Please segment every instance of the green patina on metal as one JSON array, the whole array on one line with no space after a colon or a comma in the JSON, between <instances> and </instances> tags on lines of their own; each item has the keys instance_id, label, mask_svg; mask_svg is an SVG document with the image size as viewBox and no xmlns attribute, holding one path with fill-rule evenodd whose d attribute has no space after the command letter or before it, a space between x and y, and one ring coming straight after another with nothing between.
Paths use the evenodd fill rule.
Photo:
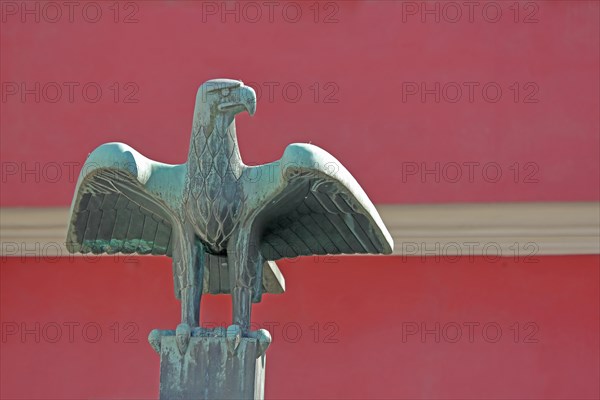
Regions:
<instances>
[{"instance_id":1,"label":"green patina on metal","mask_svg":"<svg viewBox=\"0 0 600 400\"><path fill-rule=\"evenodd\" d=\"M173 260L173 278L176 297L181 300L181 323L176 330L153 331L148 340L159 353L164 338L174 336L181 356L185 355L191 338L220 336L233 355L243 337L259 341L255 357L262 357L271 340L266 330L253 331L249 329L252 303L260 302L263 293L283 293L286 282L274 261L283 258L321 254L390 254L393 248L392 239L371 201L356 181L340 162L324 150L311 144L297 143L288 145L279 161L257 166L244 165L238 147L234 116L243 111L253 115L256 108L256 95L253 89L236 80L218 79L205 82L197 91L188 159L184 164L170 165L150 160L126 144L109 142L97 148L87 158L78 181L71 208L71 216L67 236L67 247L70 252L95 253L134 253L170 256ZM207 330L200 327L199 308L202 293L230 293L233 298L233 324L225 330Z\"/></svg>"}]
</instances>

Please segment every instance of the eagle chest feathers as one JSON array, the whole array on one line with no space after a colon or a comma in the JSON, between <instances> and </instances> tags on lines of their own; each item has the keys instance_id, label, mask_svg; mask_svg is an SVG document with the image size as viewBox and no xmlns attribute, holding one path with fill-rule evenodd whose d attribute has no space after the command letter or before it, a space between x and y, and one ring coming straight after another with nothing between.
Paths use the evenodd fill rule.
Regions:
<instances>
[{"instance_id":1,"label":"eagle chest feathers","mask_svg":"<svg viewBox=\"0 0 600 400\"><path fill-rule=\"evenodd\" d=\"M188 212L194 225L197 234L214 253L222 253L226 248L227 242L239 224L245 197L240 179L243 167L235 138L235 132L229 129L221 130L216 127L209 133L207 128L201 127L195 131L190 155L188 173L189 174L187 195Z\"/></svg>"}]
</instances>

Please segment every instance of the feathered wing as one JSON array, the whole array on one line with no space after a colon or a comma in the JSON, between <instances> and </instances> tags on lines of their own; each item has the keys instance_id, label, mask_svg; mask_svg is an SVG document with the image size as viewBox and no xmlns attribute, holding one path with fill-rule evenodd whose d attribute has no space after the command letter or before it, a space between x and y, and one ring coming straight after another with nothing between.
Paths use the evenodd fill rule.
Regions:
<instances>
[{"instance_id":1,"label":"feathered wing","mask_svg":"<svg viewBox=\"0 0 600 400\"><path fill-rule=\"evenodd\" d=\"M281 175L276 182L271 194L263 198L264 205L256 217L262 232L261 243L261 250L266 259L272 260L314 254L390 254L393 249L393 241L374 206L360 186L348 171L331 155L318 147L306 144L294 144L287 147L283 157L278 163Z\"/></svg>"},{"instance_id":2,"label":"feathered wing","mask_svg":"<svg viewBox=\"0 0 600 400\"><path fill-rule=\"evenodd\" d=\"M90 154L83 167L72 204L66 244L69 252L94 253L134 253L172 256L173 224L176 223L177 204L181 204L180 198L185 178L183 166L164 164L152 161L125 144L119 143L109 143L99 147Z\"/></svg>"}]
</instances>

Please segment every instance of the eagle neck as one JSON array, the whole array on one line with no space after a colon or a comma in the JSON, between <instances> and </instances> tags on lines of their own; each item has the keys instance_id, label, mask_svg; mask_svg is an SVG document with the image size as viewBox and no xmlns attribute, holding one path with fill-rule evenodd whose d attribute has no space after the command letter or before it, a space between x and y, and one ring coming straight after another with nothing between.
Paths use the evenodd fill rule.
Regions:
<instances>
[{"instance_id":1,"label":"eagle neck","mask_svg":"<svg viewBox=\"0 0 600 400\"><path fill-rule=\"evenodd\" d=\"M190 144L189 163L190 174L195 177L211 181L217 178L221 184L225 181L233 179L237 180L240 177L243 165L238 145L234 117L224 113L220 113L215 116L211 116L210 120L207 124L199 123L194 127Z\"/></svg>"}]
</instances>

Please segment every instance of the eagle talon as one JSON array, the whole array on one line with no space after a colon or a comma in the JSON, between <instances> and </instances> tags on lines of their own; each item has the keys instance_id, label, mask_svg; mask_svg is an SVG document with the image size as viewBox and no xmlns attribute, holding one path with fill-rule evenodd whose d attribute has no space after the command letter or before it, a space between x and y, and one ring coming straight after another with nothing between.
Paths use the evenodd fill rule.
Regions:
<instances>
[{"instance_id":1,"label":"eagle talon","mask_svg":"<svg viewBox=\"0 0 600 400\"><path fill-rule=\"evenodd\" d=\"M192 331L189 325L184 323L182 323L177 326L175 336L177 346L180 353L182 356L186 353L189 343Z\"/></svg>"},{"instance_id":2,"label":"eagle talon","mask_svg":"<svg viewBox=\"0 0 600 400\"><path fill-rule=\"evenodd\" d=\"M229 353L231 355L235 354L235 352L241 341L242 335L242 330L240 326L236 325L231 325L227 328L226 335L226 340Z\"/></svg>"},{"instance_id":3,"label":"eagle talon","mask_svg":"<svg viewBox=\"0 0 600 400\"><path fill-rule=\"evenodd\" d=\"M267 349L272 342L272 338L270 334L266 329L260 329L256 331L252 331L248 332L248 337L256 339L258 342L257 359L265 354Z\"/></svg>"},{"instance_id":4,"label":"eagle talon","mask_svg":"<svg viewBox=\"0 0 600 400\"><path fill-rule=\"evenodd\" d=\"M152 348L153 348L159 355L161 351L161 341L163 336L173 336L175 335L175 331L171 330L163 330L155 329L150 332L150 333L148 337L148 340Z\"/></svg>"},{"instance_id":5,"label":"eagle talon","mask_svg":"<svg viewBox=\"0 0 600 400\"><path fill-rule=\"evenodd\" d=\"M157 329L153 329L150 333L148 337L148 340L152 348L159 354L160 354L161 348L161 340L162 334L161 336L161 331Z\"/></svg>"}]
</instances>

